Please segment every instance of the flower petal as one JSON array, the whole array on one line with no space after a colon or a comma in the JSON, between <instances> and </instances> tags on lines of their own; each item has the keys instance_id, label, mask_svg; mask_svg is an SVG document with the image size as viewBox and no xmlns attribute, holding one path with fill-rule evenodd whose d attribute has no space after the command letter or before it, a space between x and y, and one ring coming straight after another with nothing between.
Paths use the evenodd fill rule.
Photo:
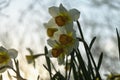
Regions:
<instances>
[{"instance_id":1,"label":"flower petal","mask_svg":"<svg viewBox=\"0 0 120 80\"><path fill-rule=\"evenodd\" d=\"M0 52L7 52L7 48L6 50L4 47L0 46Z\"/></svg>"},{"instance_id":2,"label":"flower petal","mask_svg":"<svg viewBox=\"0 0 120 80\"><path fill-rule=\"evenodd\" d=\"M9 54L11 58L16 58L18 54L18 51L14 49L10 49L8 50L8 54Z\"/></svg>"},{"instance_id":3,"label":"flower petal","mask_svg":"<svg viewBox=\"0 0 120 80\"><path fill-rule=\"evenodd\" d=\"M6 69L5 65L1 66L0 67L0 73L3 73L7 68Z\"/></svg>"},{"instance_id":4,"label":"flower petal","mask_svg":"<svg viewBox=\"0 0 120 80\"><path fill-rule=\"evenodd\" d=\"M65 28L67 32L71 32L74 31L73 26L73 22L71 22L67 24L66 23Z\"/></svg>"},{"instance_id":5,"label":"flower petal","mask_svg":"<svg viewBox=\"0 0 120 80\"><path fill-rule=\"evenodd\" d=\"M54 6L49 8L49 12L52 17L56 17L59 13L59 8Z\"/></svg>"},{"instance_id":6,"label":"flower petal","mask_svg":"<svg viewBox=\"0 0 120 80\"><path fill-rule=\"evenodd\" d=\"M48 52L47 56L49 57L53 57L52 54L52 50L51 48Z\"/></svg>"},{"instance_id":7,"label":"flower petal","mask_svg":"<svg viewBox=\"0 0 120 80\"><path fill-rule=\"evenodd\" d=\"M62 54L57 58L58 62L59 65L65 64L64 57L65 59L65 55L63 54Z\"/></svg>"},{"instance_id":8,"label":"flower petal","mask_svg":"<svg viewBox=\"0 0 120 80\"><path fill-rule=\"evenodd\" d=\"M79 11L75 9L71 9L69 12L70 15L73 21L77 21L80 16L80 12Z\"/></svg>"},{"instance_id":9,"label":"flower petal","mask_svg":"<svg viewBox=\"0 0 120 80\"><path fill-rule=\"evenodd\" d=\"M47 23L42 24L46 27L44 28L57 28L57 24L56 24L54 19L53 18L49 20L48 23Z\"/></svg>"},{"instance_id":10,"label":"flower petal","mask_svg":"<svg viewBox=\"0 0 120 80\"><path fill-rule=\"evenodd\" d=\"M0 73L2 73L6 71L7 67L5 66L8 66L13 67L12 62L10 59L9 62L5 64L0 64Z\"/></svg>"},{"instance_id":11,"label":"flower petal","mask_svg":"<svg viewBox=\"0 0 120 80\"><path fill-rule=\"evenodd\" d=\"M0 73L2 73L6 71L7 67L6 66L14 67L13 66L11 59L8 64L0 64Z\"/></svg>"},{"instance_id":12,"label":"flower petal","mask_svg":"<svg viewBox=\"0 0 120 80\"><path fill-rule=\"evenodd\" d=\"M13 67L13 63L11 59L10 60L8 64L8 66Z\"/></svg>"},{"instance_id":13,"label":"flower petal","mask_svg":"<svg viewBox=\"0 0 120 80\"><path fill-rule=\"evenodd\" d=\"M79 44L79 40L77 39L75 39L75 42L73 48L76 49L78 48Z\"/></svg>"},{"instance_id":14,"label":"flower petal","mask_svg":"<svg viewBox=\"0 0 120 80\"><path fill-rule=\"evenodd\" d=\"M33 62L34 60L32 55L26 55L26 59L28 63L29 64Z\"/></svg>"},{"instance_id":15,"label":"flower petal","mask_svg":"<svg viewBox=\"0 0 120 80\"><path fill-rule=\"evenodd\" d=\"M60 13L67 13L68 12L66 8L61 4L60 3L59 9Z\"/></svg>"},{"instance_id":16,"label":"flower petal","mask_svg":"<svg viewBox=\"0 0 120 80\"><path fill-rule=\"evenodd\" d=\"M57 45L56 41L51 39L48 39L47 42L49 46L54 47Z\"/></svg>"}]
</instances>

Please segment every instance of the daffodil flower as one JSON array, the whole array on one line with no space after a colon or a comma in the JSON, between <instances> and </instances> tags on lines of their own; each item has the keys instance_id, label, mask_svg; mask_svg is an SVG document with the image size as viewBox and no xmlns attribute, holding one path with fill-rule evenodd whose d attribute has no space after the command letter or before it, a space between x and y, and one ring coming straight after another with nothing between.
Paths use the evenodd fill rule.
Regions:
<instances>
[{"instance_id":1,"label":"daffodil flower","mask_svg":"<svg viewBox=\"0 0 120 80\"><path fill-rule=\"evenodd\" d=\"M67 30L69 29L73 29L73 21L77 21L80 15L80 12L78 10L74 9L70 9L69 12L61 3L59 7L55 7L55 6L49 8L49 12L53 18L54 22L60 27L61 27L65 26Z\"/></svg>"},{"instance_id":2,"label":"daffodil flower","mask_svg":"<svg viewBox=\"0 0 120 80\"><path fill-rule=\"evenodd\" d=\"M69 54L74 50L72 49L76 49L78 47L79 43L77 39L76 38L76 33L74 29L73 28L73 21L77 21L79 17L80 13L78 10L74 9L69 10L69 12L61 3L59 7L55 7L55 6L49 8L49 12L53 18L47 23L44 24L44 25L47 29L47 34L50 38L46 41L49 43L47 44L53 48L49 50L49 52L48 56L50 57L50 56L58 59L58 64L60 65L65 63L65 56L69 56Z\"/></svg>"},{"instance_id":3,"label":"daffodil flower","mask_svg":"<svg viewBox=\"0 0 120 80\"><path fill-rule=\"evenodd\" d=\"M51 38L53 37L55 32L58 31L58 27L57 26L54 22L53 20L49 20L48 23L44 23L44 25L47 30L47 36Z\"/></svg>"},{"instance_id":4,"label":"daffodil flower","mask_svg":"<svg viewBox=\"0 0 120 80\"><path fill-rule=\"evenodd\" d=\"M1 46L0 49L0 73L4 72L7 68L6 66L8 66L12 67L13 66L12 63L11 59L13 58L13 59L17 57L18 52L14 49L8 49L8 50Z\"/></svg>"},{"instance_id":5,"label":"daffodil flower","mask_svg":"<svg viewBox=\"0 0 120 80\"><path fill-rule=\"evenodd\" d=\"M33 55L26 55L26 57L28 64L29 64L35 61L35 59L37 59L39 57L45 55L43 54L35 54Z\"/></svg>"},{"instance_id":6,"label":"daffodil flower","mask_svg":"<svg viewBox=\"0 0 120 80\"><path fill-rule=\"evenodd\" d=\"M72 32L66 30L64 27L62 28L60 28L58 32L57 31L54 37L57 42L68 49L70 50L68 50L70 54L71 53L74 47L75 50L79 45L79 42L77 38L76 39L76 34L75 30L70 31Z\"/></svg>"},{"instance_id":7,"label":"daffodil flower","mask_svg":"<svg viewBox=\"0 0 120 80\"><path fill-rule=\"evenodd\" d=\"M48 44L53 48L49 50L48 53L48 57L52 57L57 58L59 66L60 65L65 64L65 60L63 59L65 59L65 55L67 55L68 51L65 47L64 49L64 46L61 45L55 41L51 39L46 40L48 41Z\"/></svg>"},{"instance_id":8,"label":"daffodil flower","mask_svg":"<svg viewBox=\"0 0 120 80\"><path fill-rule=\"evenodd\" d=\"M69 56L69 55L73 50L74 48L78 47L78 41L73 38L72 37L65 34L61 35L63 39L59 42L56 40L48 39L47 42L49 43L47 44L53 48L49 50L48 56L51 57L57 58L59 66L60 65L65 63L65 62L64 58L65 60L65 56Z\"/></svg>"}]
</instances>

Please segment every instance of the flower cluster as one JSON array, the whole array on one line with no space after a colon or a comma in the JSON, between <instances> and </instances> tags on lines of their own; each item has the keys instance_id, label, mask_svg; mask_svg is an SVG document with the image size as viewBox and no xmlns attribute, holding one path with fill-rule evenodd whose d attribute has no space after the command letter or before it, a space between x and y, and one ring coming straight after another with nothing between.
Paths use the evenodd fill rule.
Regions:
<instances>
[{"instance_id":1,"label":"flower cluster","mask_svg":"<svg viewBox=\"0 0 120 80\"><path fill-rule=\"evenodd\" d=\"M0 47L0 73L4 72L7 68L7 67L11 67L12 68L13 67L12 63L11 58L15 59L17 56L18 52L14 49L8 49L8 50L1 46Z\"/></svg>"},{"instance_id":2,"label":"flower cluster","mask_svg":"<svg viewBox=\"0 0 120 80\"><path fill-rule=\"evenodd\" d=\"M74 50L72 49L76 49L77 48L79 44L77 39L76 38L76 32L73 28L74 25L73 24L74 21L77 21L80 15L80 12L78 10L74 9L70 9L69 12L61 3L59 7L54 6L49 8L49 12L52 17L53 18L49 20L47 24L46 22L44 25L47 30L47 34L49 38L47 41L48 45L52 47L53 48L49 50L48 56L54 57L58 59L58 64L60 65L65 63L65 56L67 56Z\"/></svg>"}]
</instances>

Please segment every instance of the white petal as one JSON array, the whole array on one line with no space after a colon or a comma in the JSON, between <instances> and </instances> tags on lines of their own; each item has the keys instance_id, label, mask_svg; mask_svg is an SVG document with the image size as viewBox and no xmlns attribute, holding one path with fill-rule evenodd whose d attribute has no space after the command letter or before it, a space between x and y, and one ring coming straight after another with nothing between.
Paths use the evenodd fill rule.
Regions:
<instances>
[{"instance_id":1,"label":"white petal","mask_svg":"<svg viewBox=\"0 0 120 80\"><path fill-rule=\"evenodd\" d=\"M67 49L67 54L65 55L69 56L69 55L73 50L73 46L69 46Z\"/></svg>"},{"instance_id":2,"label":"white petal","mask_svg":"<svg viewBox=\"0 0 120 80\"><path fill-rule=\"evenodd\" d=\"M49 8L49 12L52 17L56 17L59 13L59 8L54 6Z\"/></svg>"},{"instance_id":3,"label":"white petal","mask_svg":"<svg viewBox=\"0 0 120 80\"><path fill-rule=\"evenodd\" d=\"M67 13L68 12L66 8L61 4L60 3L59 9L60 13Z\"/></svg>"},{"instance_id":4,"label":"white petal","mask_svg":"<svg viewBox=\"0 0 120 80\"><path fill-rule=\"evenodd\" d=\"M8 65L7 64L0 64L0 73L6 72L4 71L8 68L4 67Z\"/></svg>"},{"instance_id":5,"label":"white petal","mask_svg":"<svg viewBox=\"0 0 120 80\"><path fill-rule=\"evenodd\" d=\"M10 49L8 50L8 54L9 54L11 58L16 58L18 54L18 51L14 49Z\"/></svg>"},{"instance_id":6,"label":"white petal","mask_svg":"<svg viewBox=\"0 0 120 80\"><path fill-rule=\"evenodd\" d=\"M59 42L59 38L61 34L66 34L66 31L64 27L63 27L59 28L59 29L54 35L54 39Z\"/></svg>"},{"instance_id":7,"label":"white petal","mask_svg":"<svg viewBox=\"0 0 120 80\"><path fill-rule=\"evenodd\" d=\"M51 39L48 39L47 42L49 46L54 47L55 47L56 43L56 41Z\"/></svg>"},{"instance_id":8,"label":"white petal","mask_svg":"<svg viewBox=\"0 0 120 80\"><path fill-rule=\"evenodd\" d=\"M7 48L6 50L4 47L0 46L0 52L7 52Z\"/></svg>"},{"instance_id":9,"label":"white petal","mask_svg":"<svg viewBox=\"0 0 120 80\"><path fill-rule=\"evenodd\" d=\"M61 27L60 29L59 27L59 32L62 34L66 34L67 33L65 27Z\"/></svg>"},{"instance_id":10,"label":"white petal","mask_svg":"<svg viewBox=\"0 0 120 80\"><path fill-rule=\"evenodd\" d=\"M53 57L51 53L52 50L50 49L48 52L47 56L49 57Z\"/></svg>"},{"instance_id":11,"label":"white petal","mask_svg":"<svg viewBox=\"0 0 120 80\"><path fill-rule=\"evenodd\" d=\"M7 64L11 67L13 67L13 63L11 59L9 60L11 61Z\"/></svg>"},{"instance_id":12,"label":"white petal","mask_svg":"<svg viewBox=\"0 0 120 80\"><path fill-rule=\"evenodd\" d=\"M51 25L56 25L57 26L57 24L55 22L54 18L53 18L49 20L48 24Z\"/></svg>"},{"instance_id":13,"label":"white petal","mask_svg":"<svg viewBox=\"0 0 120 80\"><path fill-rule=\"evenodd\" d=\"M55 22L54 18L51 19L47 22L49 23L44 23L45 28L58 28L57 24Z\"/></svg>"},{"instance_id":14,"label":"white petal","mask_svg":"<svg viewBox=\"0 0 120 80\"><path fill-rule=\"evenodd\" d=\"M80 16L80 12L79 11L75 9L71 9L69 12L70 15L73 21L77 21L78 20Z\"/></svg>"},{"instance_id":15,"label":"white petal","mask_svg":"<svg viewBox=\"0 0 120 80\"><path fill-rule=\"evenodd\" d=\"M4 66L8 66L13 67L12 61L11 60L6 64L0 64L0 73L1 73L5 72L7 68ZM2 68L2 69L1 70L1 68Z\"/></svg>"},{"instance_id":16,"label":"white petal","mask_svg":"<svg viewBox=\"0 0 120 80\"><path fill-rule=\"evenodd\" d=\"M71 22L69 23L64 26L66 30L67 34L69 32L73 32L74 31L73 26L73 22Z\"/></svg>"},{"instance_id":17,"label":"white petal","mask_svg":"<svg viewBox=\"0 0 120 80\"><path fill-rule=\"evenodd\" d=\"M79 45L79 40L77 39L75 40L74 49L77 49Z\"/></svg>"},{"instance_id":18,"label":"white petal","mask_svg":"<svg viewBox=\"0 0 120 80\"><path fill-rule=\"evenodd\" d=\"M5 71L7 68L3 66L0 66L0 73L6 72ZM2 68L2 69L1 70L1 68Z\"/></svg>"},{"instance_id":19,"label":"white petal","mask_svg":"<svg viewBox=\"0 0 120 80\"><path fill-rule=\"evenodd\" d=\"M60 65L65 64L64 57L65 59L65 55L63 55L65 54L61 55L57 58L59 66Z\"/></svg>"},{"instance_id":20,"label":"white petal","mask_svg":"<svg viewBox=\"0 0 120 80\"><path fill-rule=\"evenodd\" d=\"M56 23L55 22L54 18L53 18L49 20L48 25L52 27L56 27L57 28L58 27Z\"/></svg>"}]
</instances>

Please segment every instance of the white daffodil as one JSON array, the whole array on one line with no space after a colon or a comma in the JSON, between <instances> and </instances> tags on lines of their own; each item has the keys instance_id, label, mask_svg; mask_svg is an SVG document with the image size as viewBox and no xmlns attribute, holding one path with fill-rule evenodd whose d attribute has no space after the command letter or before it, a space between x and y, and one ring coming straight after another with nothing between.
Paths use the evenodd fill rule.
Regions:
<instances>
[{"instance_id":1,"label":"white daffodil","mask_svg":"<svg viewBox=\"0 0 120 80\"><path fill-rule=\"evenodd\" d=\"M14 49L8 49L8 50L1 46L0 49L0 73L4 72L7 68L6 66L12 66L10 67L14 66L12 64L11 58L13 58L13 59L17 57L18 52Z\"/></svg>"},{"instance_id":2,"label":"white daffodil","mask_svg":"<svg viewBox=\"0 0 120 80\"><path fill-rule=\"evenodd\" d=\"M76 39L76 34L74 30L72 32L68 31L68 33L66 29L63 28L65 27L61 28L60 28L58 32L57 31L54 37L57 42L68 49L70 50L68 50L70 54L74 48L75 49L79 46L79 42L77 38Z\"/></svg>"},{"instance_id":3,"label":"white daffodil","mask_svg":"<svg viewBox=\"0 0 120 80\"><path fill-rule=\"evenodd\" d=\"M51 38L53 37L55 32L58 31L58 27L57 26L54 22L55 21L51 20L49 21L47 22L49 23L44 23L44 25L47 30L47 36Z\"/></svg>"},{"instance_id":4,"label":"white daffodil","mask_svg":"<svg viewBox=\"0 0 120 80\"><path fill-rule=\"evenodd\" d=\"M53 48L48 51L48 56L51 57L57 58L59 66L60 65L61 65L65 63L65 59L64 61L66 54L67 56L68 52L67 48L66 48L58 43L54 40L50 39L47 40L49 46L51 46Z\"/></svg>"},{"instance_id":5,"label":"white daffodil","mask_svg":"<svg viewBox=\"0 0 120 80\"><path fill-rule=\"evenodd\" d=\"M70 35L72 34L68 35L70 34L66 35L68 34L62 34L58 37L60 37L58 41L56 40L48 39L47 41L49 46L53 47L51 48L53 49L49 50L49 52L48 56L50 57L50 56L58 59L58 64L60 65L65 63L65 59L64 61L65 57L65 56L69 56L69 54L73 51L74 47L76 49L77 48L79 44L77 39L75 39Z\"/></svg>"},{"instance_id":6,"label":"white daffodil","mask_svg":"<svg viewBox=\"0 0 120 80\"><path fill-rule=\"evenodd\" d=\"M49 52L48 56L50 56L54 57L58 59L58 64L60 65L65 63L65 56L69 56L69 54L74 50L72 49L76 49L78 47L79 43L77 39L76 38L76 32L73 28L73 21L77 21L79 17L80 13L78 10L74 9L69 10L69 11L66 9L65 8L61 3L59 7L55 7L55 6L49 8L49 12L53 18L47 23L44 24L44 25L47 29L47 35L51 38L46 41L49 43L47 44L53 48L49 50Z\"/></svg>"},{"instance_id":7,"label":"white daffodil","mask_svg":"<svg viewBox=\"0 0 120 80\"><path fill-rule=\"evenodd\" d=\"M58 26L61 27L65 26L67 30L69 29L73 29L73 21L77 21L80 15L80 12L78 10L74 9L70 9L69 12L61 3L59 7L55 7L55 6L49 8L49 12L53 18L53 19Z\"/></svg>"}]
</instances>

